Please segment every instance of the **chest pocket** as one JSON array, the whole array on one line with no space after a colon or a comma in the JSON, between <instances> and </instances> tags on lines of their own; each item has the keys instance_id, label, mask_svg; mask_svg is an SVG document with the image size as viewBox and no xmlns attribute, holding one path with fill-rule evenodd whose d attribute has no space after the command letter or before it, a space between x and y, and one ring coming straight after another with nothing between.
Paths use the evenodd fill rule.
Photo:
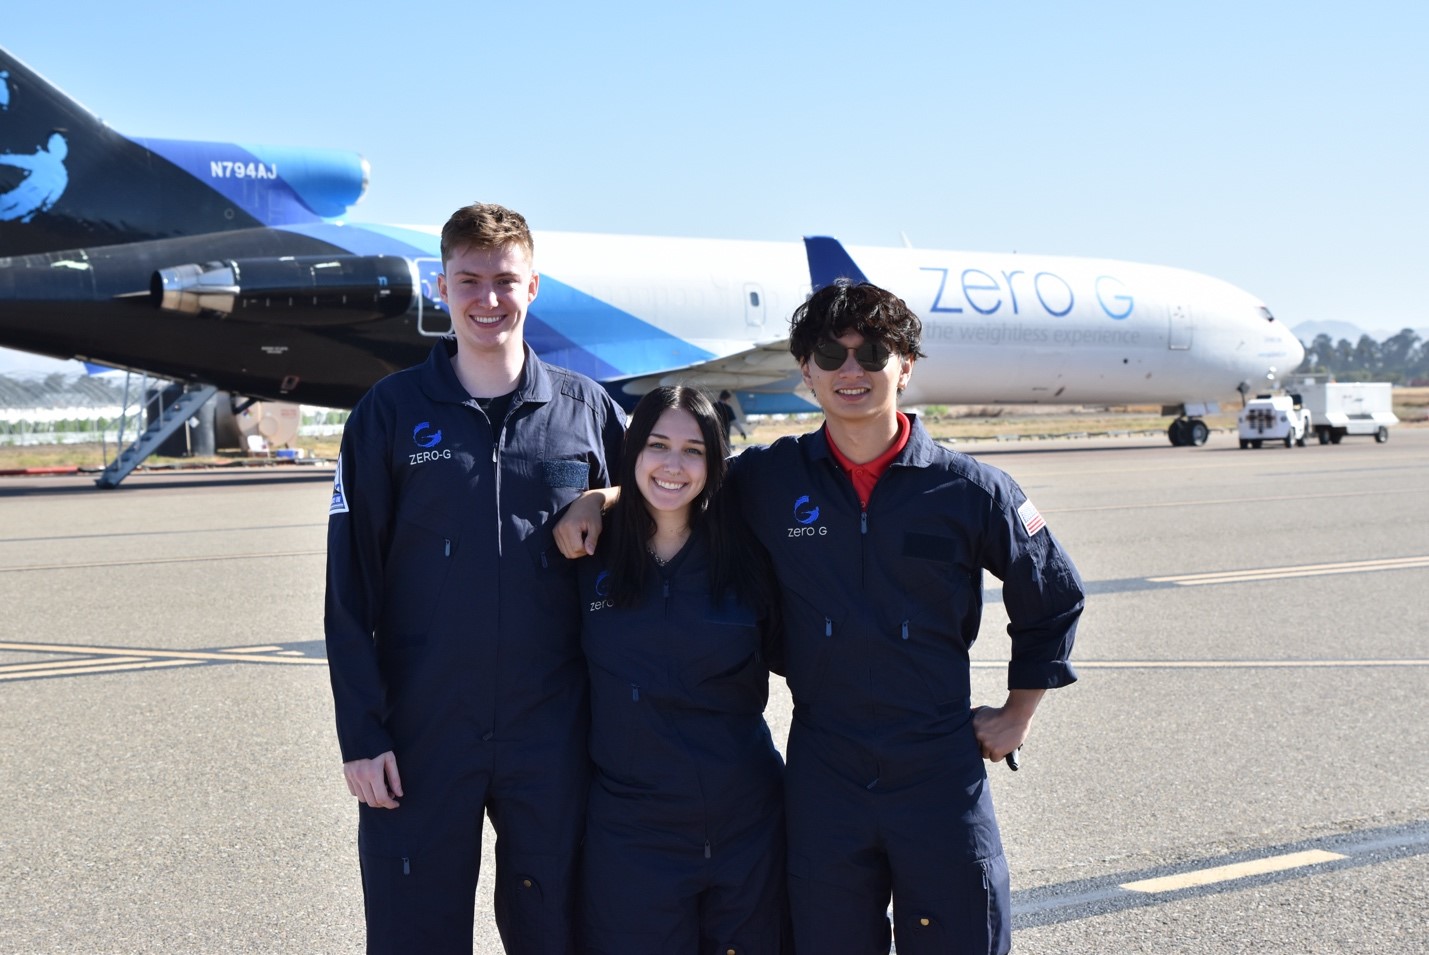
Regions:
<instances>
[{"instance_id":1,"label":"chest pocket","mask_svg":"<svg viewBox=\"0 0 1429 955\"><path fill-rule=\"evenodd\" d=\"M968 556L968 544L964 539L954 536L907 531L902 537L901 546L896 554L887 554L889 569L896 569L897 578L909 594L918 594L920 603L952 609L947 601L953 601L958 608L965 606L966 596L978 575Z\"/></svg>"},{"instance_id":2,"label":"chest pocket","mask_svg":"<svg viewBox=\"0 0 1429 955\"><path fill-rule=\"evenodd\" d=\"M760 632L753 609L733 601L726 601L707 610L698 621L670 633L671 649L681 685L691 694L701 698L715 693L729 704L749 703L740 689L742 684L750 682L751 673L758 671L757 678L768 684L759 656Z\"/></svg>"}]
</instances>

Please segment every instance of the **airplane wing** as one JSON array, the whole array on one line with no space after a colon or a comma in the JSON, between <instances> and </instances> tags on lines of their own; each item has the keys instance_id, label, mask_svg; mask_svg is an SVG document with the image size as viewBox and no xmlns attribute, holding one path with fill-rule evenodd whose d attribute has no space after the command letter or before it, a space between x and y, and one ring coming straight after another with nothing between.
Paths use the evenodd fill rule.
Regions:
<instances>
[{"instance_id":1,"label":"airplane wing","mask_svg":"<svg viewBox=\"0 0 1429 955\"><path fill-rule=\"evenodd\" d=\"M748 349L695 364L677 367L661 372L602 382L608 389L620 391L629 396L637 397L656 387L664 385L686 385L708 391L729 390L734 392L772 393L789 392L802 385L802 376L788 349L788 338L758 344Z\"/></svg>"}]
</instances>

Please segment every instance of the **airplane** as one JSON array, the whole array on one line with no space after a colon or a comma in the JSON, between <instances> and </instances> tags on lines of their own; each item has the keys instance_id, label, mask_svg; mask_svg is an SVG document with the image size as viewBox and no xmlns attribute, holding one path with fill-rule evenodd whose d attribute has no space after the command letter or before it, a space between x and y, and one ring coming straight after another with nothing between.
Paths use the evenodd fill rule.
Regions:
<instances>
[{"instance_id":1,"label":"airplane","mask_svg":"<svg viewBox=\"0 0 1429 955\"><path fill-rule=\"evenodd\" d=\"M221 389L235 396L348 408L380 377L424 360L433 339L450 334L450 317L437 292L439 229L351 223L347 211L366 192L370 170L356 152L124 137L4 50L0 50L0 345L58 358L75 358ZM923 351L903 404L1160 404L1174 419L1167 431L1173 445L1201 445L1209 433L1201 417L1232 391L1258 390L1299 366L1304 348L1261 300L1221 280L1176 268L1091 258L845 246L832 237L806 237L804 243L535 232L540 291L527 316L526 340L544 359L590 375L628 408L649 388L672 381L733 393L746 414L815 411L787 348L786 318L811 292L839 275L870 280L899 294L923 320Z\"/></svg>"}]
</instances>

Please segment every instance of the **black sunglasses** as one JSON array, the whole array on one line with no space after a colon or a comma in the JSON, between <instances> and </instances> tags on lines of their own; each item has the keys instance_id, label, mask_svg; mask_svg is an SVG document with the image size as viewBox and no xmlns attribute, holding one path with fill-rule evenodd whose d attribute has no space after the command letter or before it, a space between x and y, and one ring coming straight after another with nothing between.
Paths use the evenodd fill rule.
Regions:
<instances>
[{"instance_id":1,"label":"black sunglasses","mask_svg":"<svg viewBox=\"0 0 1429 955\"><path fill-rule=\"evenodd\" d=\"M857 363L864 369L871 372L879 371L885 368L891 356L891 350L881 341L866 339L857 349L849 348L831 339L824 339L815 345L811 356L815 364L824 371L836 371L843 366L847 359L848 353L852 352Z\"/></svg>"}]
</instances>

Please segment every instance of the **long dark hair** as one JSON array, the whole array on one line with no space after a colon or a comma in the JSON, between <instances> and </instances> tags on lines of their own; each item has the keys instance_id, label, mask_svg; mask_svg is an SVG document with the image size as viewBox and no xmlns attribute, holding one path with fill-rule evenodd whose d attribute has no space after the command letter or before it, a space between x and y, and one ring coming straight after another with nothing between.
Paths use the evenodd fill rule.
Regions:
<instances>
[{"instance_id":1,"label":"long dark hair","mask_svg":"<svg viewBox=\"0 0 1429 955\"><path fill-rule=\"evenodd\" d=\"M743 600L765 607L770 601L769 581L764 562L748 558L751 553L761 552L723 489L728 467L728 447L718 414L707 396L692 387L663 385L645 394L634 409L625 436L616 478L623 494L607 518L610 542L607 565L611 573L610 601L620 608L637 604L651 568L645 552L656 527L636 480L636 463L661 415L672 408L688 412L697 423L706 451L706 480L703 488L692 503L689 522L692 533L703 533L708 541L711 595L718 599L731 590Z\"/></svg>"}]
</instances>

